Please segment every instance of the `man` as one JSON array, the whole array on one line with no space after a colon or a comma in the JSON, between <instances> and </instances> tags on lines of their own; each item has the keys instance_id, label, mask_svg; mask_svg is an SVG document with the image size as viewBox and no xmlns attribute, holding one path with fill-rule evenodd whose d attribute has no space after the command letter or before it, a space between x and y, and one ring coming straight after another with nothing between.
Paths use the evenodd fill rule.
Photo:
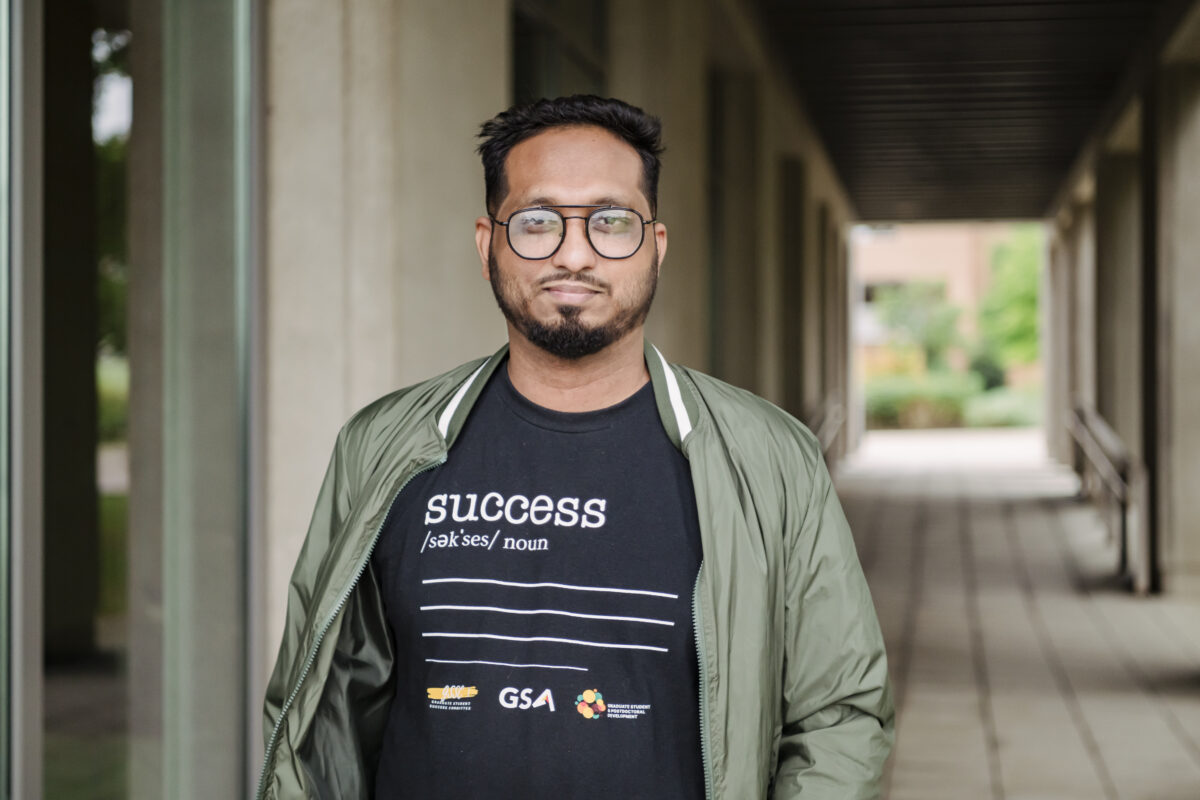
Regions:
<instances>
[{"instance_id":1,"label":"man","mask_svg":"<svg viewBox=\"0 0 1200 800\"><path fill-rule=\"evenodd\" d=\"M849 532L813 436L796 420L757 397L666 361L642 334L667 246L667 229L656 217L660 140L658 121L619 101L578 96L512 108L482 126L487 213L474 224L482 268L508 324L508 346L491 357L385 397L355 415L342 430L292 582L285 636L265 702L266 758L259 795L266 798L874 798L892 736L892 712L881 636Z\"/></svg>"}]
</instances>

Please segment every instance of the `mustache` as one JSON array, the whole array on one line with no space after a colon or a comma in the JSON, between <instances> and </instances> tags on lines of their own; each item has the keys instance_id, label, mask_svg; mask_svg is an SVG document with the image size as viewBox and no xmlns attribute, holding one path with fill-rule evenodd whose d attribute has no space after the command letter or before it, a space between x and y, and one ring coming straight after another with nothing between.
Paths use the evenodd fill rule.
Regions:
<instances>
[{"instance_id":1,"label":"mustache","mask_svg":"<svg viewBox=\"0 0 1200 800\"><path fill-rule=\"evenodd\" d=\"M570 270L560 269L551 274L539 278L536 285L541 287L553 282L566 281L590 286L605 290L609 288L608 282L598 278L589 271L571 272Z\"/></svg>"}]
</instances>

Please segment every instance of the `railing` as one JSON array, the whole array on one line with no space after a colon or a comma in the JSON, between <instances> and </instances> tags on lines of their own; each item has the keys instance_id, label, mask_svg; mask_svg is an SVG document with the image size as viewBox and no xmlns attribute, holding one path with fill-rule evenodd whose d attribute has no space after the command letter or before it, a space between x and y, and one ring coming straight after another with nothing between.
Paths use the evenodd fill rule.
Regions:
<instances>
[{"instance_id":1,"label":"railing","mask_svg":"<svg viewBox=\"0 0 1200 800\"><path fill-rule=\"evenodd\" d=\"M1116 514L1108 514L1109 534L1118 541L1118 576L1131 582L1134 589L1140 593L1146 593L1151 585L1151 575L1154 565L1148 563L1145 552L1141 552L1136 571L1131 574L1130 553L1130 511L1135 502L1136 490L1141 474L1139 466L1119 436L1096 410L1085 404L1077 403L1074 408L1066 412L1065 424L1076 443L1075 469L1082 477L1084 472L1082 458L1086 458L1099 482L1099 486L1116 509ZM1139 539L1144 542L1147 532L1142 524Z\"/></svg>"}]
</instances>

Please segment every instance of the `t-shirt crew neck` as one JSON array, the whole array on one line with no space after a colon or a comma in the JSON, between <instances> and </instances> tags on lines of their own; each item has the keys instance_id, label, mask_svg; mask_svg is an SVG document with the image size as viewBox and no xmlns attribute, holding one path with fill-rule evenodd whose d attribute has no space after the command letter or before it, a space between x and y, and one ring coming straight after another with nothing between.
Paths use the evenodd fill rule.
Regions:
<instances>
[{"instance_id":1,"label":"t-shirt crew neck","mask_svg":"<svg viewBox=\"0 0 1200 800\"><path fill-rule=\"evenodd\" d=\"M620 403L593 412L560 412L536 405L515 390L504 366L488 381L443 465L413 478L392 504L372 560L396 650L392 700L375 782L376 798L698 798L704 795L699 729L697 656L692 619L693 590L702 552L689 466L663 430L649 382Z\"/></svg>"},{"instance_id":2,"label":"t-shirt crew neck","mask_svg":"<svg viewBox=\"0 0 1200 800\"><path fill-rule=\"evenodd\" d=\"M527 398L512 384L506 362L499 367L494 381L498 396L514 415L528 423L549 430L564 433L585 433L605 430L620 424L623 415L629 414L630 408L645 404L647 400L653 405L653 385L648 381L627 398L615 404L596 410L581 412L569 412L554 410L537 404Z\"/></svg>"}]
</instances>

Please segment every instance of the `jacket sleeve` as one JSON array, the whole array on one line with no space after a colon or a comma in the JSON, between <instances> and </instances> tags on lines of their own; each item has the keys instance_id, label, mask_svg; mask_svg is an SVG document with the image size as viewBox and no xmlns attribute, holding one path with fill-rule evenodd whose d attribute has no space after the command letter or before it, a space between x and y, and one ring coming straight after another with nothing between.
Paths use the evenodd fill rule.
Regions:
<instances>
[{"instance_id":1,"label":"jacket sleeve","mask_svg":"<svg viewBox=\"0 0 1200 800\"><path fill-rule=\"evenodd\" d=\"M318 494L314 512L290 580L285 625L277 659L265 693L263 727L264 744L268 745L288 693L298 677L299 661L306 655L298 652L304 628L318 599L313 594L316 577L334 534L339 530L350 509L351 490L347 467L346 432L345 427L339 434L322 484Z\"/></svg>"},{"instance_id":2,"label":"jacket sleeve","mask_svg":"<svg viewBox=\"0 0 1200 800\"><path fill-rule=\"evenodd\" d=\"M776 799L831 800L868 800L879 797L883 767L893 740L894 715L882 635L847 522L822 459L817 454L811 493L804 509L802 522L788 543L785 613L785 656L783 680L783 725L773 795Z\"/></svg>"}]
</instances>

